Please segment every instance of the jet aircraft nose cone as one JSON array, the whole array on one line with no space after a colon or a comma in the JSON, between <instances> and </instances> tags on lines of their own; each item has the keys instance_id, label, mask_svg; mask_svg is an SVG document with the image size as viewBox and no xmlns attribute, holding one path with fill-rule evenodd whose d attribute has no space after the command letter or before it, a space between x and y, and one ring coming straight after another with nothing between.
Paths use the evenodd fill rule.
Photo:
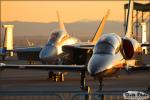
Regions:
<instances>
[{"instance_id":1,"label":"jet aircraft nose cone","mask_svg":"<svg viewBox=\"0 0 150 100\"><path fill-rule=\"evenodd\" d=\"M95 76L99 74L100 74L105 71L108 67L109 66L112 64L112 55L107 54L109 55L104 54L106 55L102 54L95 54L93 55L92 56L90 60L89 59L88 68L88 72L89 72L91 76Z\"/></svg>"},{"instance_id":2,"label":"jet aircraft nose cone","mask_svg":"<svg viewBox=\"0 0 150 100\"><path fill-rule=\"evenodd\" d=\"M56 55L57 57L57 48L55 46L51 45L52 46L45 46L41 51L39 55L39 58L42 60L48 60L53 59Z\"/></svg>"}]
</instances>

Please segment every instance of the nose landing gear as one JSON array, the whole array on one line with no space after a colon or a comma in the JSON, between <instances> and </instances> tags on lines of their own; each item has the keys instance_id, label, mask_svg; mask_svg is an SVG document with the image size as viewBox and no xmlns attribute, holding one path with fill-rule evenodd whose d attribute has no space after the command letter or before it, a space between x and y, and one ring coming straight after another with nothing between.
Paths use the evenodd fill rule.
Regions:
<instances>
[{"instance_id":1,"label":"nose landing gear","mask_svg":"<svg viewBox=\"0 0 150 100\"><path fill-rule=\"evenodd\" d=\"M49 72L49 79L55 81L56 82L60 81L58 82L63 82L64 80L64 74L61 72L56 73L52 72Z\"/></svg>"}]
</instances>

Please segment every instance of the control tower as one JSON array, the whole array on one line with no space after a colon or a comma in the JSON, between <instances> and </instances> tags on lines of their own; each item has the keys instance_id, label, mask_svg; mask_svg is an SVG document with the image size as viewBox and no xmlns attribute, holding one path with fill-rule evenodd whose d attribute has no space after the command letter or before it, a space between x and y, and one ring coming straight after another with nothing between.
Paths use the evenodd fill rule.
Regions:
<instances>
[{"instance_id":1,"label":"control tower","mask_svg":"<svg viewBox=\"0 0 150 100\"><path fill-rule=\"evenodd\" d=\"M3 47L6 48L7 51L10 51L10 56L13 56L13 51L12 53L13 47L13 31L14 25L3 25L4 29L5 27L5 31L4 42Z\"/></svg>"}]
</instances>

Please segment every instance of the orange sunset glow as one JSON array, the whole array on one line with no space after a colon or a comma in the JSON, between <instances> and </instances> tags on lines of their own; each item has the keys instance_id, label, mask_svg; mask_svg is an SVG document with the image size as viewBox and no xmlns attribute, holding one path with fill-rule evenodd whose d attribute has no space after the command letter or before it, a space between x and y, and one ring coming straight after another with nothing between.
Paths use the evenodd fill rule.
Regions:
<instances>
[{"instance_id":1,"label":"orange sunset glow","mask_svg":"<svg viewBox=\"0 0 150 100\"><path fill-rule=\"evenodd\" d=\"M109 20L112 20L123 21L124 15L124 6L122 6L126 3L128 3L128 1L1 1L1 21L19 21L38 22L50 22L57 21L56 11L58 10L63 18L64 22L73 22L81 20L98 20L102 18L108 9L112 10L111 11L110 15ZM141 3L145 3L149 2L144 0L142 1L136 1Z\"/></svg>"}]
</instances>

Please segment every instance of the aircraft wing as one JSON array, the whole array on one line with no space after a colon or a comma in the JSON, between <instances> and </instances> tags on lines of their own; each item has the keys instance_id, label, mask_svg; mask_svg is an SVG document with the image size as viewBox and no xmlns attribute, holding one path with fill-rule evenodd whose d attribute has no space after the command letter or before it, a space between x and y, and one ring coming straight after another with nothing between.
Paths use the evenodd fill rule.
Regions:
<instances>
[{"instance_id":1,"label":"aircraft wing","mask_svg":"<svg viewBox=\"0 0 150 100\"><path fill-rule=\"evenodd\" d=\"M39 54L42 49L42 47L28 47L26 48L17 48L13 50L13 51L17 53L17 56L19 60L39 60Z\"/></svg>"},{"instance_id":2,"label":"aircraft wing","mask_svg":"<svg viewBox=\"0 0 150 100\"><path fill-rule=\"evenodd\" d=\"M87 44L83 43L84 44L80 43L78 44L68 45L64 45L62 48L63 51L67 51L65 50L69 51L67 50L72 51L70 50L74 51L77 50L84 51L91 50L95 47L94 46L93 44L89 44L85 43Z\"/></svg>"},{"instance_id":3,"label":"aircraft wing","mask_svg":"<svg viewBox=\"0 0 150 100\"><path fill-rule=\"evenodd\" d=\"M137 67L132 67L131 69L132 71L145 70L150 70L150 63L149 65L147 64L148 65L144 65Z\"/></svg>"},{"instance_id":4,"label":"aircraft wing","mask_svg":"<svg viewBox=\"0 0 150 100\"><path fill-rule=\"evenodd\" d=\"M150 47L150 44L148 43L143 43L141 44L142 48L143 46Z\"/></svg>"},{"instance_id":5,"label":"aircraft wing","mask_svg":"<svg viewBox=\"0 0 150 100\"><path fill-rule=\"evenodd\" d=\"M5 64L1 63L0 66L1 69L7 69L5 68L10 69L16 69L31 70L38 70L53 71L58 71L56 70L61 71L74 71L72 72L81 71L79 72L83 71L87 71L87 69L85 65L19 65Z\"/></svg>"}]
</instances>

